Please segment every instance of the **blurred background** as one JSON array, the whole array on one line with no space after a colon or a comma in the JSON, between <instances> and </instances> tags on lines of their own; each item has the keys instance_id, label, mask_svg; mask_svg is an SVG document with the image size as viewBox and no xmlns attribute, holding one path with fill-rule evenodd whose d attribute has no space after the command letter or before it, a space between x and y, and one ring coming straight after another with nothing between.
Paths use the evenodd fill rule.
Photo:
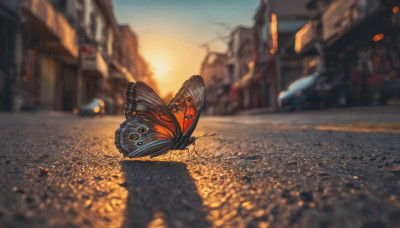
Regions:
<instances>
[{"instance_id":1,"label":"blurred background","mask_svg":"<svg viewBox=\"0 0 400 228\"><path fill-rule=\"evenodd\" d=\"M12 111L59 110L93 115L98 114L123 114L124 89L127 82L143 81L154 89L167 103L190 75L199 74L204 77L207 88L205 113L209 115L225 115L253 109L284 110L318 109L335 106L374 106L400 103L400 80L398 74L400 66L400 23L399 2L394 0L289 0L213 1L191 2L179 0L169 1L79 0L0 0L0 111Z\"/></svg>"}]
</instances>

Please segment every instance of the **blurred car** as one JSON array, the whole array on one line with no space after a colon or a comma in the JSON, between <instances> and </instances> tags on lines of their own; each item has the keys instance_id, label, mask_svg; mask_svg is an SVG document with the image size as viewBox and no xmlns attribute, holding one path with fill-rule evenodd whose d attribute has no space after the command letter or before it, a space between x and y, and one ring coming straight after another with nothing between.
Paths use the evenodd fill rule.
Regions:
<instances>
[{"instance_id":1,"label":"blurred car","mask_svg":"<svg viewBox=\"0 0 400 228\"><path fill-rule=\"evenodd\" d=\"M78 109L78 115L85 116L95 116L99 115L101 116L105 114L105 104L103 100L98 98L94 99L85 104L81 105Z\"/></svg>"},{"instance_id":2,"label":"blurred car","mask_svg":"<svg viewBox=\"0 0 400 228\"><path fill-rule=\"evenodd\" d=\"M315 73L301 78L291 83L286 91L281 91L278 98L278 104L283 110L288 111L300 110L304 109L325 107L332 106L347 106L349 98L347 85L343 78L330 73L318 74L320 73Z\"/></svg>"},{"instance_id":3,"label":"blurred car","mask_svg":"<svg viewBox=\"0 0 400 228\"><path fill-rule=\"evenodd\" d=\"M318 72L308 76L300 78L289 85L288 89L281 91L278 97L278 103L279 107L286 111L290 111L303 109L309 107L316 94L314 87L315 83L319 76Z\"/></svg>"},{"instance_id":4,"label":"blurred car","mask_svg":"<svg viewBox=\"0 0 400 228\"><path fill-rule=\"evenodd\" d=\"M344 106L348 106L350 102L350 94L349 83L347 83L345 78L343 74L337 74L339 75L326 73L319 76L316 82L315 87L317 97L316 102L319 102L320 107Z\"/></svg>"}]
</instances>

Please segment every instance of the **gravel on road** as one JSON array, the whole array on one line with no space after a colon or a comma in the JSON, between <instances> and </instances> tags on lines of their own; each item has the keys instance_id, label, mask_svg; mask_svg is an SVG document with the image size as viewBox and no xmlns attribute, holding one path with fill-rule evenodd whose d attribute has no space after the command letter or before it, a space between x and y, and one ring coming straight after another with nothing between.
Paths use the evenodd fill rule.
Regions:
<instances>
[{"instance_id":1,"label":"gravel on road","mask_svg":"<svg viewBox=\"0 0 400 228\"><path fill-rule=\"evenodd\" d=\"M145 227L149 226L184 227L222 227L226 226L245 227L400 227L400 134L377 129L396 129L400 121L397 108L347 112L343 110L305 112L286 114L268 114L255 116L225 117L202 117L195 135L217 132L222 136L199 139L195 146L201 158L192 152L188 158L185 151L173 151L171 162L166 155L152 159L124 159L114 145L114 134L123 117L85 118L61 114L20 114L0 113L0 227ZM351 126L352 130L346 129L321 129L317 126ZM358 113L365 114L357 119ZM356 129L370 129L365 131Z\"/></svg>"}]
</instances>

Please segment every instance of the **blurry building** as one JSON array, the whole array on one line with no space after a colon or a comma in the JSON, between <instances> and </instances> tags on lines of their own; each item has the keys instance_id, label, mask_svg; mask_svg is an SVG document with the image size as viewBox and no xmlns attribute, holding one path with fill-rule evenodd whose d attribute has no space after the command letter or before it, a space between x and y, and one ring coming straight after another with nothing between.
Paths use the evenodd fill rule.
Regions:
<instances>
[{"instance_id":1,"label":"blurry building","mask_svg":"<svg viewBox=\"0 0 400 228\"><path fill-rule=\"evenodd\" d=\"M157 83L153 76L153 72L151 68L150 69L150 64L139 54L137 60L136 58L137 76L138 80L139 80L145 83L149 86L158 94L159 94L158 87Z\"/></svg>"},{"instance_id":2,"label":"blurry building","mask_svg":"<svg viewBox=\"0 0 400 228\"><path fill-rule=\"evenodd\" d=\"M127 83L136 81L133 76L135 72L135 68L131 68L134 63L135 59L128 59L131 61L126 61L126 57L129 52L137 49L137 42L136 36L126 36L121 29L121 26L117 26L113 28L113 48L110 66L109 67L109 74L108 85L110 88L106 96L106 112L109 114L122 114L124 106L124 89ZM132 44L132 43L136 45L134 49L127 48L128 44ZM131 29L128 27L129 31Z\"/></svg>"},{"instance_id":3,"label":"blurry building","mask_svg":"<svg viewBox=\"0 0 400 228\"><path fill-rule=\"evenodd\" d=\"M0 57L0 110L35 110L39 109L71 111L94 98L100 98L105 101L107 112L113 114L122 112L124 97L123 91L127 82L139 80L144 81L152 86L156 86L149 65L138 52L138 44L137 37L128 26L119 26L114 15L112 0L20 0L10 1L0 0L0 44L1 48Z\"/></svg>"},{"instance_id":4,"label":"blurry building","mask_svg":"<svg viewBox=\"0 0 400 228\"><path fill-rule=\"evenodd\" d=\"M76 1L62 1L30 0L21 0L19 2L21 9L22 23L22 34L23 38L22 42L21 71L18 82L18 92L14 95L22 100L21 104L16 104L16 109L31 110L40 107L44 109L72 110L76 103L75 92L77 84L77 75L79 62L78 37L76 28L77 18L66 18L67 9L73 11L79 10L82 6Z\"/></svg>"},{"instance_id":5,"label":"blurry building","mask_svg":"<svg viewBox=\"0 0 400 228\"><path fill-rule=\"evenodd\" d=\"M138 37L132 29L127 25L120 25L119 28L122 41L121 45L122 49L122 63L127 69L131 74L136 81L143 81L157 92L158 92L157 85L156 81L153 78L153 72L151 71L149 63L145 60L139 51L139 44Z\"/></svg>"},{"instance_id":6,"label":"blurry building","mask_svg":"<svg viewBox=\"0 0 400 228\"><path fill-rule=\"evenodd\" d=\"M303 59L303 74L311 74L315 72L321 72L326 71L325 66L325 59L324 44L322 34L323 30L322 23L322 17L323 13L327 10L332 2L332 0L325 0L321 1L317 0L312 0L307 3L306 7L309 12L310 18L306 25L303 26L296 34L295 46L295 50Z\"/></svg>"},{"instance_id":7,"label":"blurry building","mask_svg":"<svg viewBox=\"0 0 400 228\"><path fill-rule=\"evenodd\" d=\"M252 60L253 47L252 36L251 28L239 26L231 33L230 39L228 43L228 50L227 54L228 58L228 66L227 64L229 78L232 84L230 97L232 109L235 110L250 107L251 99L250 101L251 92L250 83L251 77L246 76L250 69L249 64Z\"/></svg>"},{"instance_id":8,"label":"blurry building","mask_svg":"<svg viewBox=\"0 0 400 228\"><path fill-rule=\"evenodd\" d=\"M12 109L15 103L21 103L21 101L14 100L14 94L17 93L17 86L20 82L20 77L18 77L20 70L21 47L22 43L21 34L21 20L19 16L19 1L0 0L0 72L0 110L8 110Z\"/></svg>"},{"instance_id":9,"label":"blurry building","mask_svg":"<svg viewBox=\"0 0 400 228\"><path fill-rule=\"evenodd\" d=\"M304 71L328 71L335 77L341 77L348 85L348 104L382 104L391 97L399 96L399 54L400 50L399 45L400 38L399 33L399 2L390 0L343 0L331 1L313 0L308 3L309 10L314 16L296 35L296 51L304 58Z\"/></svg>"},{"instance_id":10,"label":"blurry building","mask_svg":"<svg viewBox=\"0 0 400 228\"><path fill-rule=\"evenodd\" d=\"M307 0L290 0L286 1L272 0L261 0L260 5L255 15L254 20L253 32L255 61L254 84L255 85L253 98L255 107L269 106L276 107L278 94L282 89L286 89L290 83L301 76L302 66L299 58L294 50L295 39L295 35L298 30L306 24L309 18L309 13L306 9Z\"/></svg>"},{"instance_id":11,"label":"blurry building","mask_svg":"<svg viewBox=\"0 0 400 228\"><path fill-rule=\"evenodd\" d=\"M157 85L152 76L149 65L139 53L138 42L137 36L128 25L118 25L115 18L111 0L97 0L90 2L86 2L84 13L85 23L82 24L81 45L82 90L82 101L85 102L96 97L102 98L106 104L106 110L108 114L119 114L123 113L124 103L124 92L126 84L133 81L142 81L155 89Z\"/></svg>"},{"instance_id":12,"label":"blurry building","mask_svg":"<svg viewBox=\"0 0 400 228\"><path fill-rule=\"evenodd\" d=\"M110 76L109 73L109 65L112 59L114 29L118 26L117 25L113 12L112 2L109 0L89 0L87 1L83 1L83 12L81 15L81 21L79 30L80 56L80 64L78 100L79 104L84 103L94 98L101 98L106 100L108 94L111 90L110 85L107 83Z\"/></svg>"},{"instance_id":13,"label":"blurry building","mask_svg":"<svg viewBox=\"0 0 400 228\"><path fill-rule=\"evenodd\" d=\"M148 63L142 56L139 52L138 38L136 34L132 30L129 26L125 25L120 25L119 27L121 36L123 39L122 45L123 49L122 51L123 55L123 65L125 65L129 71L137 81L143 81L151 87L155 89L157 88L156 82L153 78L153 74Z\"/></svg>"},{"instance_id":14,"label":"blurry building","mask_svg":"<svg viewBox=\"0 0 400 228\"><path fill-rule=\"evenodd\" d=\"M127 71L136 79L134 80L140 80L144 77L143 75L139 75L139 73L137 65L139 57L138 46L138 41L137 36L128 25L119 25L118 27L120 36L119 45L121 49L121 64L126 67Z\"/></svg>"},{"instance_id":15,"label":"blurry building","mask_svg":"<svg viewBox=\"0 0 400 228\"><path fill-rule=\"evenodd\" d=\"M205 105L207 114L214 115L214 114L219 115L226 114L230 113L231 109L229 100L229 96L231 84L231 80L229 76L227 67L228 59L227 55L224 53L208 52L203 61L201 65L201 74L205 80L206 88L206 103Z\"/></svg>"},{"instance_id":16,"label":"blurry building","mask_svg":"<svg viewBox=\"0 0 400 228\"><path fill-rule=\"evenodd\" d=\"M124 95L124 90L127 82L136 81L143 81L157 91L157 88L156 82L152 78L152 73L150 70L149 65L139 53L137 36L128 25L118 25L118 26L114 35L113 50L110 79L112 102L115 107L110 113L123 113Z\"/></svg>"}]
</instances>

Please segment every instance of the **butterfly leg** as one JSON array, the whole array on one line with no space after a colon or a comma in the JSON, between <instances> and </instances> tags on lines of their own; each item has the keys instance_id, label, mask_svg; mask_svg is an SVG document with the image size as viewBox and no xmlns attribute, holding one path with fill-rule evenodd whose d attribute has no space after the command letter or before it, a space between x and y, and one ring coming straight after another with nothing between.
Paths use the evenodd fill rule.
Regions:
<instances>
[{"instance_id":1,"label":"butterfly leg","mask_svg":"<svg viewBox=\"0 0 400 228\"><path fill-rule=\"evenodd\" d=\"M199 155L196 150L195 147L195 141L193 144L193 149L196 155L203 159L206 159L204 157Z\"/></svg>"},{"instance_id":2,"label":"butterfly leg","mask_svg":"<svg viewBox=\"0 0 400 228\"><path fill-rule=\"evenodd\" d=\"M184 149L188 152L187 153L186 159L187 161L189 157L190 159L189 149L187 148Z\"/></svg>"},{"instance_id":3,"label":"butterfly leg","mask_svg":"<svg viewBox=\"0 0 400 228\"><path fill-rule=\"evenodd\" d=\"M170 162L171 160L171 150L169 150L170 154L169 159Z\"/></svg>"}]
</instances>

